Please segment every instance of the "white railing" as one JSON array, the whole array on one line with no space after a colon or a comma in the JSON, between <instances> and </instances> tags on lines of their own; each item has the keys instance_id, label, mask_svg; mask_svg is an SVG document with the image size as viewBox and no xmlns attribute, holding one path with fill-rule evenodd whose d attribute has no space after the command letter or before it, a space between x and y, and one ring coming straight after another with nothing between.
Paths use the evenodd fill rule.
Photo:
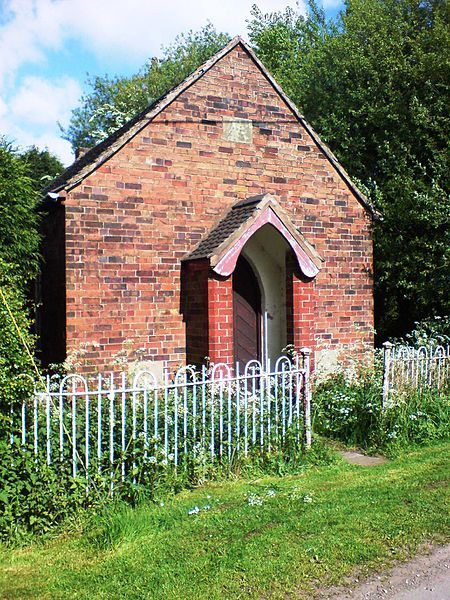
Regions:
<instances>
[{"instance_id":1,"label":"white railing","mask_svg":"<svg viewBox=\"0 0 450 600\"><path fill-rule=\"evenodd\" d=\"M306 349L293 359L284 356L264 369L258 361L252 361L240 369L238 365L233 369L223 363L199 370L189 366L181 368L172 375L166 370L161 382L151 371L141 371L131 378L125 373L87 378L77 374L62 377L50 376L36 383L33 396L15 404L12 408L13 426L12 443L17 442L33 451L37 459L70 470L73 476L93 474L114 478L136 482L137 472L142 465L160 463L180 468L191 460L230 460L241 455L246 456L255 451L270 452L283 449L289 443L311 445L310 390L310 351Z\"/></svg>"},{"instance_id":2,"label":"white railing","mask_svg":"<svg viewBox=\"0 0 450 600\"><path fill-rule=\"evenodd\" d=\"M450 384L450 346L421 346L417 348L403 345L396 346L386 341L383 345L384 349L383 382L383 403L387 404L392 391L400 392L409 388L435 388L442 389Z\"/></svg>"}]
</instances>

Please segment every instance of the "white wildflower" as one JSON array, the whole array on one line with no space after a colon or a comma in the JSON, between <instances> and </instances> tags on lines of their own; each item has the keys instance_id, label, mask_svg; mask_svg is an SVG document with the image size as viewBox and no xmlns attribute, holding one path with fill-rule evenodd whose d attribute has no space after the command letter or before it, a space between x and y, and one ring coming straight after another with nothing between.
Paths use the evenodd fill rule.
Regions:
<instances>
[{"instance_id":1,"label":"white wildflower","mask_svg":"<svg viewBox=\"0 0 450 600\"><path fill-rule=\"evenodd\" d=\"M249 506L259 506L263 504L263 501L261 497L260 497L256 494L249 494L248 499L247 497L247 502Z\"/></svg>"}]
</instances>

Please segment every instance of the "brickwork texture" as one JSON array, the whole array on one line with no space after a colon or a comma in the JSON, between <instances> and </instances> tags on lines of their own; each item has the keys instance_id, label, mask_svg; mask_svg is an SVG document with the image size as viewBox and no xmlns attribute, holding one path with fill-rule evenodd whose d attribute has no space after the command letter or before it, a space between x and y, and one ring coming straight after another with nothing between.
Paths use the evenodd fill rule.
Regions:
<instances>
[{"instance_id":1,"label":"brickwork texture","mask_svg":"<svg viewBox=\"0 0 450 600\"><path fill-rule=\"evenodd\" d=\"M200 361L205 347L215 360L229 360L233 353L231 280L212 277L207 264L183 266L182 260L238 200L262 193L271 193L325 261L314 281L303 281L287 257L287 306L288 340L295 345L335 348L373 342L372 254L371 217L242 46L237 46L185 91L121 149L67 194L65 201L65 257L61 276L65 281L66 320L65 325L66 353L74 352L82 343L88 348L86 359L93 369L108 368L112 358L127 340L149 360L166 361L174 365ZM252 141L234 142L225 139L223 121L235 118L252 120ZM206 306L210 308L208 320L203 317Z\"/></svg>"}]
</instances>

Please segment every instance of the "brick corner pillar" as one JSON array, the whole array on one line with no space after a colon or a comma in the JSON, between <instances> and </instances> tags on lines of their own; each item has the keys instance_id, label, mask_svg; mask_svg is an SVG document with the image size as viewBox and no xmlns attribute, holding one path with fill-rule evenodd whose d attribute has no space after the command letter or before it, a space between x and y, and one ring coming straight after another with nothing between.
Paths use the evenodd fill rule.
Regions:
<instances>
[{"instance_id":1,"label":"brick corner pillar","mask_svg":"<svg viewBox=\"0 0 450 600\"><path fill-rule=\"evenodd\" d=\"M315 345L316 297L315 280L306 278L299 272L298 266L294 256L289 254L286 260L286 306L287 328L287 338L288 344L292 344L297 352L303 347L308 347L312 349L312 364L314 355Z\"/></svg>"},{"instance_id":2,"label":"brick corner pillar","mask_svg":"<svg viewBox=\"0 0 450 600\"><path fill-rule=\"evenodd\" d=\"M208 281L208 339L209 357L211 362L216 364L220 362L225 363L231 366L234 362L233 319L233 297L232 276L222 277L211 272Z\"/></svg>"}]
</instances>

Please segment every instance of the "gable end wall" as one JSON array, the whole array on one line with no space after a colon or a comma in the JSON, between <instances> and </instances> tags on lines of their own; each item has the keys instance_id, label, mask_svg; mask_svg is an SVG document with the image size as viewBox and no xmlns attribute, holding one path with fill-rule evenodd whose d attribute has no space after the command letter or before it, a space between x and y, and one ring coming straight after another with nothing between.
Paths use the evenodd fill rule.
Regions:
<instances>
[{"instance_id":1,"label":"gable end wall","mask_svg":"<svg viewBox=\"0 0 450 600\"><path fill-rule=\"evenodd\" d=\"M129 339L131 348L140 350L147 359L182 364L186 358L186 334L180 290L181 261L237 201L261 193L270 192L326 261L314 284L316 296L315 342L318 349L373 343L372 258L371 219L329 162L243 49L237 46L104 164L69 193L65 202L66 218L67 349L69 353L86 342L100 345L87 353L86 358L92 369L109 367L112 357ZM223 139L223 118L240 118L253 120L253 143L235 143Z\"/></svg>"}]
</instances>

